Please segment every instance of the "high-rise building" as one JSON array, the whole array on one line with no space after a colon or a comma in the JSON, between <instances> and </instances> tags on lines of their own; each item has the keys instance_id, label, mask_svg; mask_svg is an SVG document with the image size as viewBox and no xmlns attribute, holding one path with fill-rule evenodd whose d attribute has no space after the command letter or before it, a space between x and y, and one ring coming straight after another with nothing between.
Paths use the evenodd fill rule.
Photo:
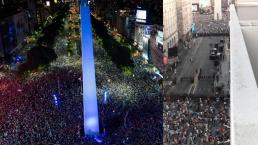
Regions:
<instances>
[{"instance_id":1,"label":"high-rise building","mask_svg":"<svg viewBox=\"0 0 258 145\"><path fill-rule=\"evenodd\" d=\"M6 57L6 58L13 52L17 49L21 48L24 41L24 39L27 35L29 31L28 25L28 21L26 11L23 10L21 11L11 15L4 18L0 18L0 28L3 28L1 29L0 30L0 42L3 44L0 44L0 57Z\"/></svg>"},{"instance_id":2,"label":"high-rise building","mask_svg":"<svg viewBox=\"0 0 258 145\"><path fill-rule=\"evenodd\" d=\"M165 55L169 60L170 58L171 60L172 56L169 56L169 49L173 49L177 46L178 40L178 27L177 23L178 23L177 17L176 0L163 0L163 26L164 26L163 30L164 34L164 38L163 47Z\"/></svg>"},{"instance_id":3,"label":"high-rise building","mask_svg":"<svg viewBox=\"0 0 258 145\"><path fill-rule=\"evenodd\" d=\"M215 0L214 3L214 20L221 20L222 18L222 11L221 0Z\"/></svg>"},{"instance_id":4,"label":"high-rise building","mask_svg":"<svg viewBox=\"0 0 258 145\"><path fill-rule=\"evenodd\" d=\"M176 0L177 17L178 31L178 35L179 39L185 40L190 33L191 27L193 21L192 16L192 1L190 0Z\"/></svg>"},{"instance_id":5,"label":"high-rise building","mask_svg":"<svg viewBox=\"0 0 258 145\"><path fill-rule=\"evenodd\" d=\"M16 1L12 0L8 1L4 0L1 4L5 4L0 8L0 39L0 58L4 58L7 60L9 59L11 54L16 50L20 49L24 43L24 39L29 33L33 31L36 24L36 14L35 1L33 0L26 0Z\"/></svg>"},{"instance_id":6,"label":"high-rise building","mask_svg":"<svg viewBox=\"0 0 258 145\"><path fill-rule=\"evenodd\" d=\"M190 0L163 0L163 23L164 29L163 27L164 37L163 47L164 49L164 56L168 59L168 63L172 63L177 59L172 59L177 57L177 49L179 40L185 40L189 35L191 30L191 26L193 21L192 16L192 1Z\"/></svg>"}]
</instances>

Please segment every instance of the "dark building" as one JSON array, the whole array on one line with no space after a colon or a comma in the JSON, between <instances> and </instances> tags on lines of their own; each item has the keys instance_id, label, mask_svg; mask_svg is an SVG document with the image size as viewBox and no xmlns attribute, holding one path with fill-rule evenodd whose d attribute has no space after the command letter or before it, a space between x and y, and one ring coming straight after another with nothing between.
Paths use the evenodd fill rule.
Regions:
<instances>
[{"instance_id":1,"label":"dark building","mask_svg":"<svg viewBox=\"0 0 258 145\"><path fill-rule=\"evenodd\" d=\"M115 19L116 19L116 21L113 25L113 27L115 27L117 29L118 33L122 34L125 37L129 40L133 40L135 24L135 11L125 10L119 10L117 15Z\"/></svg>"},{"instance_id":2,"label":"dark building","mask_svg":"<svg viewBox=\"0 0 258 145\"><path fill-rule=\"evenodd\" d=\"M112 16L114 17L118 11L122 9L125 10L134 10L134 11L138 8L136 7L141 7L141 9L145 9L148 13L147 18L147 23L151 24L155 24L162 25L163 19L163 11L162 7L163 5L162 0L142 0L144 1L135 0L94 0L94 8L95 12L105 20L110 19L111 15Z\"/></svg>"},{"instance_id":3,"label":"dark building","mask_svg":"<svg viewBox=\"0 0 258 145\"><path fill-rule=\"evenodd\" d=\"M0 9L0 55L1 59L5 58L8 59L11 53L18 49L22 47L24 40L25 37L31 32L35 29L36 21L36 11L35 4L33 0L15 1L9 0L11 1L5 1L1 8Z\"/></svg>"}]
</instances>

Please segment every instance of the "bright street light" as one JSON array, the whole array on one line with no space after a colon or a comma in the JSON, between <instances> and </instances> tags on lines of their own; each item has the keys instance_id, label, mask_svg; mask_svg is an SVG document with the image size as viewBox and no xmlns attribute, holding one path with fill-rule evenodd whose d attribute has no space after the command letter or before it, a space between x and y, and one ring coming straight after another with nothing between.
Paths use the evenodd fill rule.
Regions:
<instances>
[{"instance_id":1,"label":"bright street light","mask_svg":"<svg viewBox=\"0 0 258 145\"><path fill-rule=\"evenodd\" d=\"M50 6L50 1L46 1L46 6Z\"/></svg>"}]
</instances>

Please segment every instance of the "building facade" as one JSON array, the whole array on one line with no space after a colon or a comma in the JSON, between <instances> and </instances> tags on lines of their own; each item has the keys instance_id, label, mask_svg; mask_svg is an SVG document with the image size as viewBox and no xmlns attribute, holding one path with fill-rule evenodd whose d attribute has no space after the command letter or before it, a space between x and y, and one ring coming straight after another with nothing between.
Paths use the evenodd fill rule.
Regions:
<instances>
[{"instance_id":1,"label":"building facade","mask_svg":"<svg viewBox=\"0 0 258 145\"><path fill-rule=\"evenodd\" d=\"M222 11L221 0L215 0L214 3L214 20L221 20L222 18Z\"/></svg>"},{"instance_id":2,"label":"building facade","mask_svg":"<svg viewBox=\"0 0 258 145\"><path fill-rule=\"evenodd\" d=\"M164 38L163 42L164 46L163 47L164 51L164 55L168 58L166 59L172 59L172 55L171 57L168 52L171 50L169 49L173 49L177 46L178 42L178 24L177 13L176 4L176 0L164 0L163 3L163 26Z\"/></svg>"},{"instance_id":3,"label":"building facade","mask_svg":"<svg viewBox=\"0 0 258 145\"><path fill-rule=\"evenodd\" d=\"M121 34L129 40L130 40L130 41L134 39L135 23L135 13L134 11L126 10L119 10L117 13L115 20L116 20L115 25L112 26L116 28L118 33Z\"/></svg>"},{"instance_id":4,"label":"building facade","mask_svg":"<svg viewBox=\"0 0 258 145\"><path fill-rule=\"evenodd\" d=\"M158 25L154 25L153 27L153 31L151 32L150 41L150 45L151 59L153 64L162 72L165 70L165 66L167 63L167 58L164 54L163 43L163 38L164 36L163 31L163 27Z\"/></svg>"},{"instance_id":5,"label":"building facade","mask_svg":"<svg viewBox=\"0 0 258 145\"><path fill-rule=\"evenodd\" d=\"M134 46L135 44L142 53L142 56L144 59L149 61L151 59L150 50L150 42L151 44L150 39L151 33L153 30L153 26L151 25L140 23L135 23L134 41Z\"/></svg>"},{"instance_id":6,"label":"building facade","mask_svg":"<svg viewBox=\"0 0 258 145\"><path fill-rule=\"evenodd\" d=\"M0 60L4 58L8 61L12 53L16 50L20 48L24 45L24 40L26 36L30 33L34 31L36 24L37 26L36 11L36 4L34 0L25 0L17 2L13 0L7 1L8 0L4 1L4 5L0 8Z\"/></svg>"},{"instance_id":7,"label":"building facade","mask_svg":"<svg viewBox=\"0 0 258 145\"><path fill-rule=\"evenodd\" d=\"M192 1L190 0L176 0L177 17L178 31L178 35L179 39L185 40L189 35L191 30L191 26L193 21L192 14Z\"/></svg>"},{"instance_id":8,"label":"building facade","mask_svg":"<svg viewBox=\"0 0 258 145\"><path fill-rule=\"evenodd\" d=\"M30 30L29 29L27 15L26 11L22 11L13 15L0 20L0 43L3 43L1 44L0 45L0 57L6 57L10 54L17 49L21 48L24 41L25 36L26 37Z\"/></svg>"}]
</instances>

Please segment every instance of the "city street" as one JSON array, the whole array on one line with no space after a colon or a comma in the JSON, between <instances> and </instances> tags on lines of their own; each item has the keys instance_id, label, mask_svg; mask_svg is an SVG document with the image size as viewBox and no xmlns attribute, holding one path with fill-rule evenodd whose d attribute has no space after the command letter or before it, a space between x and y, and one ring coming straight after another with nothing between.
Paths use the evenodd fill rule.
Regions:
<instances>
[{"instance_id":1,"label":"city street","mask_svg":"<svg viewBox=\"0 0 258 145\"><path fill-rule=\"evenodd\" d=\"M225 39L222 37L197 37L199 38L194 38L192 41L192 48L189 49L186 53L185 58L181 58L182 62L177 66L176 71L175 70L171 71L171 68L168 68L167 77L164 84L165 92L163 92L167 95L174 95L172 94L181 95L188 94L205 96L214 94L213 85L214 81L213 79L213 75L217 72L217 68L214 65L214 61L209 59L210 51L213 47L214 43L218 43L221 39ZM192 80L195 75L201 68L201 73L199 81L197 81L193 86ZM173 81L173 75L177 76L176 77L176 85L172 85L171 81ZM213 43L213 46L209 45ZM225 55L226 58L229 55ZM229 61L225 63L229 63ZM229 59L224 59L227 60Z\"/></svg>"}]
</instances>

